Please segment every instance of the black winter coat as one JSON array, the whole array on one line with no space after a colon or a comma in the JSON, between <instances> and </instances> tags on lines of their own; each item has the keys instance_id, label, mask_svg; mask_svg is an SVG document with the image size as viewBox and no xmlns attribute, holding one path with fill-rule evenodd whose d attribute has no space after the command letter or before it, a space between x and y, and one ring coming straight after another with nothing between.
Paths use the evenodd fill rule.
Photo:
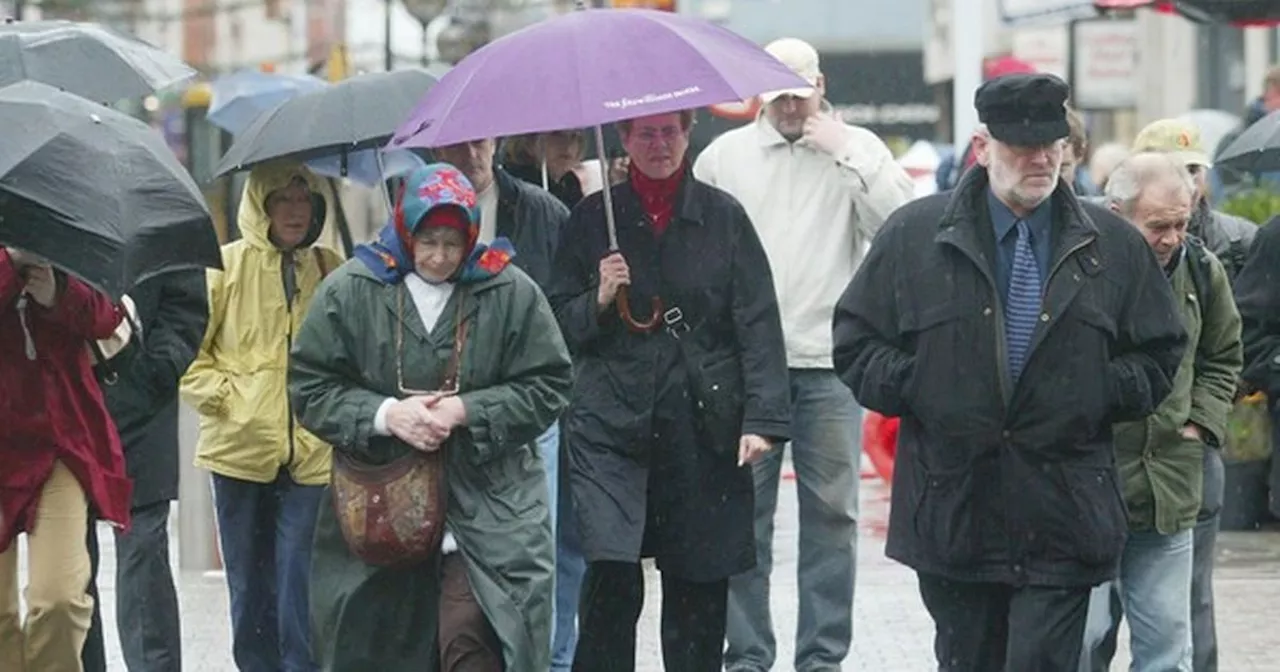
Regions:
<instances>
[{"instance_id":1,"label":"black winter coat","mask_svg":"<svg viewBox=\"0 0 1280 672\"><path fill-rule=\"evenodd\" d=\"M886 554L920 571L957 580L1056 586L1090 586L1113 577L1128 525L1115 466L1111 432L1113 422L1145 418L1168 394L1184 348L1185 335L1170 287L1145 241L1132 226L1107 210L1080 202L1062 185L1054 194L1052 254L1041 314L1020 379L1008 380L1001 303L994 279L995 239L986 204L987 174L980 166L969 171L955 191L923 198L903 206L889 218L837 307L834 322L835 369L863 406L901 419Z\"/></svg>"},{"instance_id":2,"label":"black winter coat","mask_svg":"<svg viewBox=\"0 0 1280 672\"><path fill-rule=\"evenodd\" d=\"M178 495L179 465L179 381L195 357L206 329L209 313L204 270L168 273L141 282L128 293L136 307L141 335L132 339L129 345L110 361L97 367L107 406L118 428L125 455L127 473L133 481L133 508L176 499ZM119 377L112 382L112 371Z\"/></svg>"},{"instance_id":3,"label":"black winter coat","mask_svg":"<svg viewBox=\"0 0 1280 672\"><path fill-rule=\"evenodd\" d=\"M715 581L754 567L753 484L750 466L737 466L738 440L743 433L758 434L781 442L788 438L790 410L788 372L776 296L767 257L747 215L735 198L686 174L673 220L658 239L630 183L612 187L619 245L630 267L632 314L642 320L651 315L651 297L659 295L668 311L679 309L683 319L675 324L681 340L665 329L640 334L626 329L614 307L597 313L598 262L609 252L602 193L589 195L574 210L563 235L548 296L575 360L576 378L571 405L561 423L569 456L570 486L586 559L637 562L640 557L656 557L662 570L691 581Z\"/></svg>"},{"instance_id":4,"label":"black winter coat","mask_svg":"<svg viewBox=\"0 0 1280 672\"><path fill-rule=\"evenodd\" d=\"M1266 393L1270 399L1273 413L1277 412L1276 400L1280 398L1280 216L1276 216L1258 230L1245 265L1234 280L1234 291L1242 322L1242 338L1246 364L1241 377L1251 386Z\"/></svg>"},{"instance_id":5,"label":"black winter coat","mask_svg":"<svg viewBox=\"0 0 1280 672\"><path fill-rule=\"evenodd\" d=\"M553 195L512 176L496 166L494 172L495 185L498 190L497 236L509 238L516 252L513 262L527 273L544 291L550 279L554 257L561 230L569 216L569 209Z\"/></svg>"}]
</instances>

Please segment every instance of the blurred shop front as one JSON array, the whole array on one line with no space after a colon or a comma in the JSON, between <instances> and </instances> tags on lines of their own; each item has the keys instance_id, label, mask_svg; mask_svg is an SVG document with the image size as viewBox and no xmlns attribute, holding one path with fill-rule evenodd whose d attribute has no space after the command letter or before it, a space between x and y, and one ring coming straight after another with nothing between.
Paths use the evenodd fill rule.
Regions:
<instances>
[{"instance_id":1,"label":"blurred shop front","mask_svg":"<svg viewBox=\"0 0 1280 672\"><path fill-rule=\"evenodd\" d=\"M847 53L820 52L822 70L825 76L828 100L846 122L867 128L881 136L897 156L901 155L915 140L933 140L940 113L932 91L923 79L923 52L915 50ZM700 114L692 135L692 150L699 151L719 134L755 119L760 107L757 100L712 107Z\"/></svg>"}]
</instances>

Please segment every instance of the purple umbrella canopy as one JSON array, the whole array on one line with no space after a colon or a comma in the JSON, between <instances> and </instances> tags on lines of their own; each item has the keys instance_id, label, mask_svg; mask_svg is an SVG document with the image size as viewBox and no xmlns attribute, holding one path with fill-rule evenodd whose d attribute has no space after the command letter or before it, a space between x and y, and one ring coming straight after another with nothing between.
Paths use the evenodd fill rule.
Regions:
<instances>
[{"instance_id":1,"label":"purple umbrella canopy","mask_svg":"<svg viewBox=\"0 0 1280 672\"><path fill-rule=\"evenodd\" d=\"M389 147L436 147L485 138L595 126L622 120L747 99L768 91L805 87L809 84L753 42L713 23L669 12L635 9L584 9L547 20L502 37L467 56L429 91L391 140Z\"/></svg>"}]
</instances>

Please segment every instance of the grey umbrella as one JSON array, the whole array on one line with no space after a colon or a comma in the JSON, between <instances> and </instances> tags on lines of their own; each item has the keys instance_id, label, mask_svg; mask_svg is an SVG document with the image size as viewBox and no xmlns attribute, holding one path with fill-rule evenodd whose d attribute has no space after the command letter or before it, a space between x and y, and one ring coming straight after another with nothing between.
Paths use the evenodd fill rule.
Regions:
<instances>
[{"instance_id":1,"label":"grey umbrella","mask_svg":"<svg viewBox=\"0 0 1280 672\"><path fill-rule=\"evenodd\" d=\"M0 243L31 251L116 298L138 281L172 270L221 266L221 255L211 216L199 189L159 134L142 122L104 106L37 82L28 81L0 88L0 124L5 142L0 143Z\"/></svg>"},{"instance_id":2,"label":"grey umbrella","mask_svg":"<svg viewBox=\"0 0 1280 672\"><path fill-rule=\"evenodd\" d=\"M1256 173L1280 170L1280 111L1275 111L1249 126L1228 146L1215 158L1215 163L1243 172Z\"/></svg>"},{"instance_id":3,"label":"grey umbrella","mask_svg":"<svg viewBox=\"0 0 1280 672\"><path fill-rule=\"evenodd\" d=\"M216 174L221 175L249 168L258 163L285 157L301 160L338 155L384 145L430 87L437 82L435 77L420 69L407 69L398 71L361 74L326 88L299 94L258 117L252 124L239 134L218 165Z\"/></svg>"},{"instance_id":4,"label":"grey umbrella","mask_svg":"<svg viewBox=\"0 0 1280 672\"><path fill-rule=\"evenodd\" d=\"M100 103L114 103L122 99L143 96L195 76L195 71L180 60L141 40L98 24L51 20L47 21L7 21L0 25L0 86L26 80L38 81Z\"/></svg>"}]
</instances>

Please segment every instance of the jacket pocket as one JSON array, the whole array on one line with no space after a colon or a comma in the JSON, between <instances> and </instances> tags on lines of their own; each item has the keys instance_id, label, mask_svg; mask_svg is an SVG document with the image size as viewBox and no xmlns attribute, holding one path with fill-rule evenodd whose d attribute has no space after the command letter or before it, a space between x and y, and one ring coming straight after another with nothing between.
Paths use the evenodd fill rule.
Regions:
<instances>
[{"instance_id":1,"label":"jacket pocket","mask_svg":"<svg viewBox=\"0 0 1280 672\"><path fill-rule=\"evenodd\" d=\"M698 362L695 367L689 367L691 392L695 408L694 419L700 442L714 454L732 454L736 452L741 434L744 412L744 385L740 358L734 354L717 360Z\"/></svg>"},{"instance_id":2,"label":"jacket pocket","mask_svg":"<svg viewBox=\"0 0 1280 672\"><path fill-rule=\"evenodd\" d=\"M974 517L975 507L973 487L974 480L973 471L968 467L946 472L924 472L925 477L914 519L916 532L929 554L950 565L963 565L975 562L981 554L981 543Z\"/></svg>"},{"instance_id":3,"label":"jacket pocket","mask_svg":"<svg viewBox=\"0 0 1280 672\"><path fill-rule=\"evenodd\" d=\"M905 403L922 424L931 428L945 427L947 435L972 434L984 417L989 416L992 395L997 395L994 362L985 355L987 344L993 343L993 334L982 321L993 319L965 300L930 305L921 310L912 320L915 360L911 376L906 386Z\"/></svg>"},{"instance_id":4,"label":"jacket pocket","mask_svg":"<svg viewBox=\"0 0 1280 672\"><path fill-rule=\"evenodd\" d=\"M547 476L539 457L531 444L524 444L519 446L510 454L500 459L490 461L479 469L484 485L484 493L499 518L509 517L525 518L541 504L550 506L545 495L548 491L545 486Z\"/></svg>"},{"instance_id":5,"label":"jacket pocket","mask_svg":"<svg viewBox=\"0 0 1280 672\"><path fill-rule=\"evenodd\" d=\"M1073 560L1089 566L1107 566L1117 563L1127 534L1127 515L1115 468L1064 464L1050 466L1045 475L1058 477L1038 485L1037 506L1028 508L1034 515L1026 521L1032 533L1038 530L1038 554L1050 560Z\"/></svg>"}]
</instances>

